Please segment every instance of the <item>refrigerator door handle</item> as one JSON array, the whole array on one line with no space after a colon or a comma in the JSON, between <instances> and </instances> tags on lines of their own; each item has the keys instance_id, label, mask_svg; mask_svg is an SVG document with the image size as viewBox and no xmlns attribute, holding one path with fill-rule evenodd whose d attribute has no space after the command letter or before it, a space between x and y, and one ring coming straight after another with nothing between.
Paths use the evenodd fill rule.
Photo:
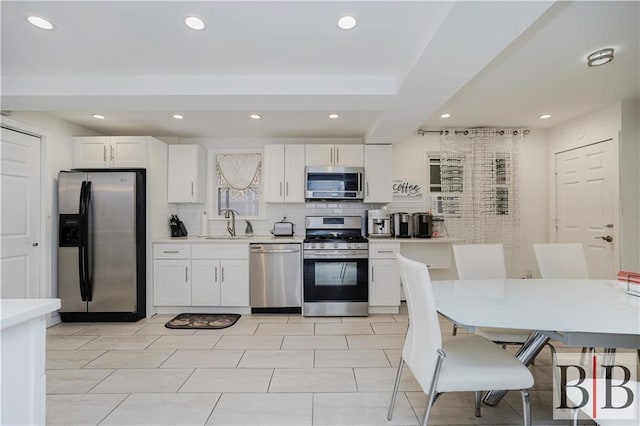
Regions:
<instances>
[{"instance_id":1,"label":"refrigerator door handle","mask_svg":"<svg viewBox=\"0 0 640 426\"><path fill-rule=\"evenodd\" d=\"M81 185L79 203L79 228L78 261L78 273L81 299L83 302L87 300L86 294L85 275L84 269L85 265L84 259L85 253L85 229L84 224L86 212L86 205L85 201L86 195L86 186L87 182L83 181Z\"/></svg>"},{"instance_id":2,"label":"refrigerator door handle","mask_svg":"<svg viewBox=\"0 0 640 426\"><path fill-rule=\"evenodd\" d=\"M84 244L84 249L85 253L84 258L85 286L85 290L87 301L91 302L93 298L92 278L92 272L90 268L91 263L89 258L90 256L89 250L90 242L90 231L89 227L91 196L91 181L88 181L86 186L85 203L85 216L83 225L85 238Z\"/></svg>"}]
</instances>

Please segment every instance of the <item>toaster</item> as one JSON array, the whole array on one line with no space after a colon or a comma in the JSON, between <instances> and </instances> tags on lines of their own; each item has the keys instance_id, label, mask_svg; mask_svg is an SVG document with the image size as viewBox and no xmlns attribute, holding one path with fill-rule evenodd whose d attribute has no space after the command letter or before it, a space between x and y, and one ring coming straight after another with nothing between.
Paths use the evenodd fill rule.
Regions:
<instances>
[{"instance_id":1,"label":"toaster","mask_svg":"<svg viewBox=\"0 0 640 426\"><path fill-rule=\"evenodd\" d=\"M271 231L274 236L294 236L294 224L291 222L280 221L282 222L275 222Z\"/></svg>"}]
</instances>

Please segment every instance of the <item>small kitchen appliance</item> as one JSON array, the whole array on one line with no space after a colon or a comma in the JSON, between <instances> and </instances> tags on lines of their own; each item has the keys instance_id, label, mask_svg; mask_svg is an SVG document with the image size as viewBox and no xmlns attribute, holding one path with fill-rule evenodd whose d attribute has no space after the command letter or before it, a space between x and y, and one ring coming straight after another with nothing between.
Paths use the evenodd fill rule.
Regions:
<instances>
[{"instance_id":1,"label":"small kitchen appliance","mask_svg":"<svg viewBox=\"0 0 640 426\"><path fill-rule=\"evenodd\" d=\"M413 236L417 238L431 238L432 232L433 216L428 213L413 213Z\"/></svg>"},{"instance_id":2,"label":"small kitchen appliance","mask_svg":"<svg viewBox=\"0 0 640 426\"><path fill-rule=\"evenodd\" d=\"M306 238L303 243L303 316L368 316L368 240L362 236L361 222L362 218L358 216L306 216L305 227Z\"/></svg>"},{"instance_id":3,"label":"small kitchen appliance","mask_svg":"<svg viewBox=\"0 0 640 426\"><path fill-rule=\"evenodd\" d=\"M272 230L270 232L275 236L294 236L294 223L286 221L286 216L281 221L274 223Z\"/></svg>"},{"instance_id":4,"label":"small kitchen appliance","mask_svg":"<svg viewBox=\"0 0 640 426\"><path fill-rule=\"evenodd\" d=\"M374 237L380 238L391 237L391 221L390 214L387 210L383 210L367 210L367 217L366 228L368 237Z\"/></svg>"},{"instance_id":5,"label":"small kitchen appliance","mask_svg":"<svg viewBox=\"0 0 640 426\"><path fill-rule=\"evenodd\" d=\"M408 213L404 212L393 213L393 235L398 238L409 238L413 235L412 228L412 215Z\"/></svg>"}]
</instances>

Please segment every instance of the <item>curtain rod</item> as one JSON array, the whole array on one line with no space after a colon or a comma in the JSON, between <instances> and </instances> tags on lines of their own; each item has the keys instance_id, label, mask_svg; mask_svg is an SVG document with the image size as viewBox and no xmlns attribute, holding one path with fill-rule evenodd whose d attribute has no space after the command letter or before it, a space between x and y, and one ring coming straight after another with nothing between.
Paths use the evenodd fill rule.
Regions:
<instances>
[{"instance_id":1,"label":"curtain rod","mask_svg":"<svg viewBox=\"0 0 640 426\"><path fill-rule=\"evenodd\" d=\"M428 130L419 128L417 132L421 137L428 133L436 133L442 135L448 135L451 131L445 129L439 130ZM520 132L524 135L530 135L530 129L524 129L522 130L513 130L512 133L515 136L519 134ZM470 131L469 129L465 130L453 130L452 132L457 135L458 134L468 135ZM506 132L505 130L501 130L496 132L503 136ZM476 129L470 129L473 130L478 130Z\"/></svg>"}]
</instances>

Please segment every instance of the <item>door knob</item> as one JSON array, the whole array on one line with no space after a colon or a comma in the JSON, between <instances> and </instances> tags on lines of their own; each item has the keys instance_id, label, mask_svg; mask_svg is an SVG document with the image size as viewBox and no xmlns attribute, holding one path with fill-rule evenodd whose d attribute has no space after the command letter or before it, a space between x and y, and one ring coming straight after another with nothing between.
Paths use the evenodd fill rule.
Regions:
<instances>
[{"instance_id":1,"label":"door knob","mask_svg":"<svg viewBox=\"0 0 640 426\"><path fill-rule=\"evenodd\" d=\"M599 239L601 239L607 242L612 242L613 239L612 236L608 235L606 236L599 236L594 238Z\"/></svg>"},{"instance_id":2,"label":"door knob","mask_svg":"<svg viewBox=\"0 0 640 426\"><path fill-rule=\"evenodd\" d=\"M33 242L32 245L34 247L36 247L40 244L37 242Z\"/></svg>"}]
</instances>

